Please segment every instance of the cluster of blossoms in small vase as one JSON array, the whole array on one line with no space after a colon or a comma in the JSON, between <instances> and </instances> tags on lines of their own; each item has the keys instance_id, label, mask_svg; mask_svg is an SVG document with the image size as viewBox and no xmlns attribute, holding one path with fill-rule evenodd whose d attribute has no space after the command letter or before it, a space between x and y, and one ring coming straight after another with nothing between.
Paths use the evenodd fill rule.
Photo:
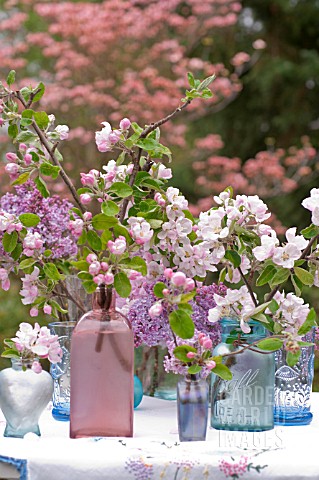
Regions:
<instances>
[{"instance_id":1,"label":"cluster of blossoms in small vase","mask_svg":"<svg viewBox=\"0 0 319 480\"><path fill-rule=\"evenodd\" d=\"M61 308L55 300L58 287L65 284L66 274L76 272L86 291L91 294L100 284L112 285L122 300L122 308L130 311L151 285L155 300L148 310L148 319L153 326L154 320L164 318L176 348L190 349L186 342L194 339L196 298L209 272L219 276L219 284L228 283L233 288L213 293L213 302L205 314L205 329L196 327L198 332L207 335L206 327L224 316L236 315L239 331L249 333L249 319L260 321L274 334L262 342L262 348L272 351L283 346L288 350L288 362L293 365L298 360L303 343L301 337L315 325L315 314L300 297L303 285L318 285L319 194L317 189L312 190L310 198L304 200L303 206L312 212L312 225L298 235L295 228L288 229L286 235L287 242L281 245L274 230L266 223L271 215L263 201L256 196L234 195L230 187L214 198L216 206L194 218L188 208L188 202L178 189L166 184L173 172L161 162L163 158L171 159L171 151L160 142L159 127L178 114L196 98L209 98L213 95L208 87L214 79L214 75L201 82L189 74L190 89L175 110L165 118L143 127L125 117L114 130L108 122L103 122L103 128L95 134L98 152L118 153L117 158L109 161L100 169L93 169L81 174L82 187L77 190L63 168L59 144L68 137L68 126L55 124L55 117L31 108L44 95L44 84L12 91L14 72L10 72L6 86L0 83L0 98L3 124L8 125L8 133L16 147L16 152L8 152L6 169L18 190L31 183L46 201L50 195L44 176L55 180L60 174L73 198L68 227L75 250L73 254L57 257L49 245L47 232L36 230L42 220L34 209L23 212L0 210L0 228L2 243L0 278L4 289L9 289L9 274L16 273L22 276L23 287L21 293L24 303L31 306L31 314L36 315L40 308L55 317ZM204 368L201 342L194 357L186 357L190 368ZM295 291L285 294L282 287L290 279ZM262 299L257 289L269 285L269 293ZM211 365L218 372L219 360L210 359ZM92 214L98 206L101 213ZM221 368L219 374L228 376Z\"/></svg>"},{"instance_id":2,"label":"cluster of blossoms in small vase","mask_svg":"<svg viewBox=\"0 0 319 480\"><path fill-rule=\"evenodd\" d=\"M28 323L23 322L20 325L15 337L4 341L6 348L2 355L3 357L16 359L20 360L22 364L22 368L25 368L30 365L32 370L36 373L41 373L42 369L39 359L47 359L54 364L61 361L63 353L57 335L51 334L49 329L45 326L41 327L37 322L34 326Z\"/></svg>"}]
</instances>

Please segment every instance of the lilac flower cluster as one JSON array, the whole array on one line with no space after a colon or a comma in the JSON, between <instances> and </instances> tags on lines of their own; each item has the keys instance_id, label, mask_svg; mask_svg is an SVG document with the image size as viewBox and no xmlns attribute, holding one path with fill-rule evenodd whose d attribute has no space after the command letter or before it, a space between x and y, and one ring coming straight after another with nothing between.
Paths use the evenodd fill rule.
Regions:
<instances>
[{"instance_id":1,"label":"lilac flower cluster","mask_svg":"<svg viewBox=\"0 0 319 480\"><path fill-rule=\"evenodd\" d=\"M131 304L127 315L132 325L135 341L135 346L137 347L143 344L148 346L163 345L172 340L172 334L169 325L167 311L163 305L163 311L160 315L153 318L149 315L149 311L152 305L158 300L153 293L153 288L156 282L151 282L143 284L144 295L137 299ZM224 295L228 289L222 284L219 285L213 284L211 285L198 287L195 299L189 303L194 307L192 317L196 329L206 334L211 338L213 345L219 344L220 339L220 332L219 325L210 323L207 321L209 309L215 307L214 294ZM162 276L158 279L162 281Z\"/></svg>"},{"instance_id":2,"label":"lilac flower cluster","mask_svg":"<svg viewBox=\"0 0 319 480\"><path fill-rule=\"evenodd\" d=\"M7 193L0 198L0 209L6 212L17 215L24 213L33 213L38 215L41 219L37 226L29 229L30 233L39 233L44 241L44 248L52 251L51 258L68 258L76 255L77 249L76 238L70 234L69 227L70 216L69 211L73 206L70 202L65 199L60 199L57 195L44 199L31 180L20 186L16 186L16 194Z\"/></svg>"}]
</instances>

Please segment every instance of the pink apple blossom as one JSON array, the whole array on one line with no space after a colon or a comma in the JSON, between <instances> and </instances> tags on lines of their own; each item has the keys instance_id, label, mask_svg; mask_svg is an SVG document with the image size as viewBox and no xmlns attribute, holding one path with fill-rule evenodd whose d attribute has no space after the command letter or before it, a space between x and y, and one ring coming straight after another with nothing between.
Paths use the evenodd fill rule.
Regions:
<instances>
[{"instance_id":1,"label":"pink apple blossom","mask_svg":"<svg viewBox=\"0 0 319 480\"><path fill-rule=\"evenodd\" d=\"M182 287L185 285L186 279L186 275L182 272L176 272L172 275L171 280L172 284L178 287Z\"/></svg>"},{"instance_id":2,"label":"pink apple blossom","mask_svg":"<svg viewBox=\"0 0 319 480\"><path fill-rule=\"evenodd\" d=\"M91 195L87 193L82 193L84 194L80 194L80 199L81 203L85 205L90 203L92 199Z\"/></svg>"},{"instance_id":3,"label":"pink apple blossom","mask_svg":"<svg viewBox=\"0 0 319 480\"><path fill-rule=\"evenodd\" d=\"M129 129L131 125L131 121L127 118L123 118L120 122L119 127L120 125L120 129L124 130L128 130Z\"/></svg>"},{"instance_id":4,"label":"pink apple blossom","mask_svg":"<svg viewBox=\"0 0 319 480\"><path fill-rule=\"evenodd\" d=\"M57 132L59 136L60 140L66 140L68 138L69 134L69 127L66 125L59 125L55 128L55 132Z\"/></svg>"},{"instance_id":5,"label":"pink apple blossom","mask_svg":"<svg viewBox=\"0 0 319 480\"><path fill-rule=\"evenodd\" d=\"M126 251L127 247L126 241L125 237L121 236L119 236L114 242L110 240L108 241L107 245L110 252L116 255L120 255L124 253Z\"/></svg>"},{"instance_id":6,"label":"pink apple blossom","mask_svg":"<svg viewBox=\"0 0 319 480\"><path fill-rule=\"evenodd\" d=\"M149 311L148 311L151 318L157 317L157 316L161 315L162 311L163 311L163 307L162 307L161 303L158 302L156 303L150 307Z\"/></svg>"}]
</instances>

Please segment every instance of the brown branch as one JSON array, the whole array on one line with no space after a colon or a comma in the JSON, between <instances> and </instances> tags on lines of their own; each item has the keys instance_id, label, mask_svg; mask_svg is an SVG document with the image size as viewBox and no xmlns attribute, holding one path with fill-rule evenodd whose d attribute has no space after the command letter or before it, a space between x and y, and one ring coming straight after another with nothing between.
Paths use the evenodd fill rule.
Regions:
<instances>
[{"instance_id":1,"label":"brown branch","mask_svg":"<svg viewBox=\"0 0 319 480\"><path fill-rule=\"evenodd\" d=\"M191 102L191 98L182 105L178 107L171 113L162 119L154 123L152 123L143 130L138 138L141 139L146 138L149 134L157 128L166 123L188 106ZM129 185L132 187L134 184L136 176L140 169L140 160L143 149L139 147L137 155L132 151L127 153L132 157L133 163L133 170L130 176ZM130 196L124 199L122 204L119 216L119 221L123 222L130 199Z\"/></svg>"},{"instance_id":2,"label":"brown branch","mask_svg":"<svg viewBox=\"0 0 319 480\"><path fill-rule=\"evenodd\" d=\"M33 119L32 124L33 128L37 134L41 143L47 151L53 163L60 168L60 174L64 182L69 189L74 199L82 213L86 213L86 210L82 204L74 186L71 180L63 168L60 162L56 156L54 152L55 148L53 149L50 145L44 133L38 126ZM20 101L25 108L29 107L29 104L26 104L20 92L18 90L15 94L16 98Z\"/></svg>"},{"instance_id":3,"label":"brown branch","mask_svg":"<svg viewBox=\"0 0 319 480\"><path fill-rule=\"evenodd\" d=\"M255 306L256 308L258 305L258 303L255 297L252 289L251 286L244 275L242 271L240 266L238 267L237 267L240 273L241 277L245 284L247 288Z\"/></svg>"}]
</instances>

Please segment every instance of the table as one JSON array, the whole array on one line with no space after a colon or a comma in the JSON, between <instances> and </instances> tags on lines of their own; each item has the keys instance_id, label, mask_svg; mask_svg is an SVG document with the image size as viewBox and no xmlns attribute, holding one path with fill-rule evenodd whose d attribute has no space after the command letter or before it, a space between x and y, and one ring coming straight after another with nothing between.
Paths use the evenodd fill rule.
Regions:
<instances>
[{"instance_id":1,"label":"table","mask_svg":"<svg viewBox=\"0 0 319 480\"><path fill-rule=\"evenodd\" d=\"M134 438L96 438L72 440L68 438L69 422L58 422L52 419L49 409L44 412L40 420L41 438L29 433L24 439L0 438L0 461L14 463L16 467L0 462L0 478L19 478L23 480L179 480L223 480L227 478L242 478L246 480L264 479L319 480L319 392L312 395L312 408L314 418L310 426L288 427L277 427L273 430L259 433L219 431L209 428L206 442L179 442L177 430L176 413L176 402L144 397L134 416ZM4 419L0 417L0 435L4 428Z\"/></svg>"}]
</instances>

